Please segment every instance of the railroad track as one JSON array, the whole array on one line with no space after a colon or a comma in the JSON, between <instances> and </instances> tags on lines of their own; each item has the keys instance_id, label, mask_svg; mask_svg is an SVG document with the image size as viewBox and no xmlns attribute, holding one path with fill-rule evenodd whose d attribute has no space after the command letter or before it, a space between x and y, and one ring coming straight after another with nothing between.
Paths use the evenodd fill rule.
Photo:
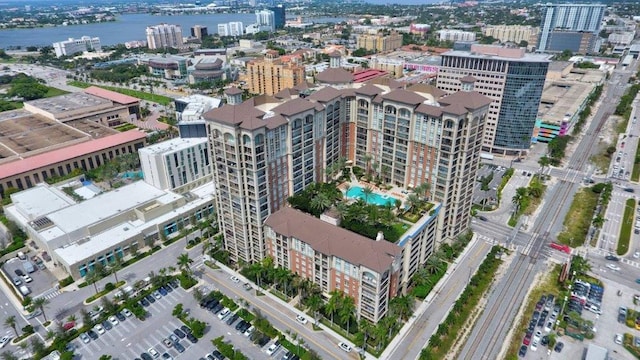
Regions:
<instances>
[{"instance_id":1,"label":"railroad track","mask_svg":"<svg viewBox=\"0 0 640 360\"><path fill-rule=\"evenodd\" d=\"M568 199L571 192L564 188L566 183L561 182L555 192L562 191L561 199L554 204L555 210L544 212L542 217L537 221L531 238L512 266L505 283L499 290L496 299L508 299L506 306L501 305L505 302L494 302L488 310L487 319L499 319L496 330L490 328L492 321L484 321L477 334L486 334L482 336L476 336L470 346L465 359L489 359L495 350L499 350L503 343L499 338L503 335L505 329L511 325L508 319L519 304L516 300L524 296L528 290L527 284L529 280L522 272L531 272L543 248L549 241L550 230L546 230L540 235L544 228L550 229L563 207L564 202ZM488 341L488 347L484 350L480 349L480 345ZM512 288L516 290L511 294L509 293Z\"/></svg>"}]
</instances>

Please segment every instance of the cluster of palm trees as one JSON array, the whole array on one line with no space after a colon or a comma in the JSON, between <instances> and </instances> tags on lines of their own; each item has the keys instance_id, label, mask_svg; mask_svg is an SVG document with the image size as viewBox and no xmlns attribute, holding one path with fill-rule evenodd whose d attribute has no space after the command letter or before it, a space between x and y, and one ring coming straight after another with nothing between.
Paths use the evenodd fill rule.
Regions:
<instances>
[{"instance_id":1,"label":"cluster of palm trees","mask_svg":"<svg viewBox=\"0 0 640 360\"><path fill-rule=\"evenodd\" d=\"M122 269L124 265L121 258L115 255L113 261L109 263L105 266L100 263L96 263L93 268L89 270L85 276L85 281L93 285L95 290L96 294L98 293L97 282L103 278L111 274L114 274L115 283L118 283L118 279L117 272Z\"/></svg>"},{"instance_id":2,"label":"cluster of palm trees","mask_svg":"<svg viewBox=\"0 0 640 360\"><path fill-rule=\"evenodd\" d=\"M33 312L36 309L40 310L46 325L48 321L46 316L45 309L49 303L49 302L45 297L39 297L32 300L26 297L26 308ZM20 345L25 351L27 347L31 346L31 349L34 354L41 354L46 348L43 342L36 338L35 337L30 343L25 342L21 342ZM17 325L17 320L16 316L12 315L5 318L4 325L12 328L15 334L16 338L20 336ZM26 334L33 333L33 328L29 324L21 330ZM53 339L57 334L52 331L47 331L47 340ZM13 354L5 352L0 356L4 359L12 359Z\"/></svg>"},{"instance_id":3,"label":"cluster of palm trees","mask_svg":"<svg viewBox=\"0 0 640 360\"><path fill-rule=\"evenodd\" d=\"M516 189L516 194L513 196L512 201L513 205L515 206L514 217L517 217L521 212L526 210L532 199L533 198L539 199L543 194L546 188L537 175L532 178L532 180L528 187L521 187Z\"/></svg>"}]
</instances>

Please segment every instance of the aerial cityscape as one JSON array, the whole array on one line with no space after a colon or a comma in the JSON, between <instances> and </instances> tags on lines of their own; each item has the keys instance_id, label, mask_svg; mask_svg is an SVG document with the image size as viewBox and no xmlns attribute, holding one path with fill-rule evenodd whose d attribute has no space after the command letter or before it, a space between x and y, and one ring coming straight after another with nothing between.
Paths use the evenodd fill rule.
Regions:
<instances>
[{"instance_id":1,"label":"aerial cityscape","mask_svg":"<svg viewBox=\"0 0 640 360\"><path fill-rule=\"evenodd\" d=\"M186 359L305 359L508 359L640 359L640 72L640 3L633 1L564 3L384 0L196 0L188 2L104 0L6 1L0 3L0 220L0 359Z\"/></svg>"}]
</instances>

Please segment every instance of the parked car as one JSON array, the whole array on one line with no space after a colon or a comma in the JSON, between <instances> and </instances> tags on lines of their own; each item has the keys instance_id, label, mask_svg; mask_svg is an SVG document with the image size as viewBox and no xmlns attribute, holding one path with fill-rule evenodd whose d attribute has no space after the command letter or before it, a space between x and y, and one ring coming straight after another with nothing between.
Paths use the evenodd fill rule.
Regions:
<instances>
[{"instance_id":1,"label":"parked car","mask_svg":"<svg viewBox=\"0 0 640 360\"><path fill-rule=\"evenodd\" d=\"M618 257L611 255L607 255L605 256L606 260L615 261L616 261L616 262L620 260Z\"/></svg>"},{"instance_id":2,"label":"parked car","mask_svg":"<svg viewBox=\"0 0 640 360\"><path fill-rule=\"evenodd\" d=\"M526 345L522 345L520 348L518 355L521 357L525 357L527 352L528 347Z\"/></svg>"},{"instance_id":3,"label":"parked car","mask_svg":"<svg viewBox=\"0 0 640 360\"><path fill-rule=\"evenodd\" d=\"M554 351L558 353L560 353L562 350L564 346L563 342L558 342L554 348Z\"/></svg>"},{"instance_id":4,"label":"parked car","mask_svg":"<svg viewBox=\"0 0 640 360\"><path fill-rule=\"evenodd\" d=\"M186 337L184 336L186 336L184 332L183 332L179 329L174 329L173 333L179 338L182 339Z\"/></svg>"},{"instance_id":5,"label":"parked car","mask_svg":"<svg viewBox=\"0 0 640 360\"><path fill-rule=\"evenodd\" d=\"M304 316L298 315L297 314L296 319L300 324L305 325L306 325L308 321Z\"/></svg>"},{"instance_id":6,"label":"parked car","mask_svg":"<svg viewBox=\"0 0 640 360\"><path fill-rule=\"evenodd\" d=\"M79 337L80 337L81 341L86 344L87 342L88 344L91 340L91 338L86 334L88 333L81 333Z\"/></svg>"},{"instance_id":7,"label":"parked car","mask_svg":"<svg viewBox=\"0 0 640 360\"><path fill-rule=\"evenodd\" d=\"M622 334L618 333L614 336L614 342L619 345L622 345L623 341L623 337Z\"/></svg>"},{"instance_id":8,"label":"parked car","mask_svg":"<svg viewBox=\"0 0 640 360\"><path fill-rule=\"evenodd\" d=\"M280 345L279 341L275 341L272 345L270 345L266 352L269 356L271 356L279 349L281 345Z\"/></svg>"},{"instance_id":9,"label":"parked car","mask_svg":"<svg viewBox=\"0 0 640 360\"><path fill-rule=\"evenodd\" d=\"M348 344L344 342L340 342L338 345L340 349L346 352L350 352L352 351L352 347Z\"/></svg>"}]
</instances>

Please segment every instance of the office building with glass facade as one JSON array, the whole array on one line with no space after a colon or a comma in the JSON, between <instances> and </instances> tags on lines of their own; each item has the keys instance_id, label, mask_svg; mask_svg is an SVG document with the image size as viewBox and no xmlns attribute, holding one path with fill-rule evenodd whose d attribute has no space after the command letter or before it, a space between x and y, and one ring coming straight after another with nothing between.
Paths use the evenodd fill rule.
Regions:
<instances>
[{"instance_id":1,"label":"office building with glass facade","mask_svg":"<svg viewBox=\"0 0 640 360\"><path fill-rule=\"evenodd\" d=\"M601 4L544 4L543 13L538 41L537 50L541 52L547 51L556 52L561 52L567 49L577 52L589 52L594 51L595 39L600 31L603 18L606 6ZM587 46L580 44L587 42Z\"/></svg>"},{"instance_id":2,"label":"office building with glass facade","mask_svg":"<svg viewBox=\"0 0 640 360\"><path fill-rule=\"evenodd\" d=\"M450 51L442 54L441 66L438 74L437 87L450 94L460 90L462 77L470 76L475 79L474 90L492 99L484 131L483 151L493 153L508 155L518 155L528 152L536 121L537 112L550 60L548 55L540 54L527 54L525 49L478 45L472 45L470 51Z\"/></svg>"}]
</instances>

